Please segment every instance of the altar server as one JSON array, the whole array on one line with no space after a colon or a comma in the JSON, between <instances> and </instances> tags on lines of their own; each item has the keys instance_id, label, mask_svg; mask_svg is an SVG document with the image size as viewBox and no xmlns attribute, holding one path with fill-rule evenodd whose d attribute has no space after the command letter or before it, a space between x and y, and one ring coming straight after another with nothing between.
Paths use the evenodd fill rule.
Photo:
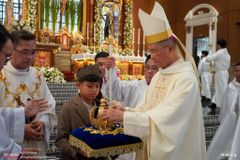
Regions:
<instances>
[{"instance_id":1,"label":"altar server","mask_svg":"<svg viewBox=\"0 0 240 160\"><path fill-rule=\"evenodd\" d=\"M198 66L198 69L201 79L202 88L201 93L203 102L207 101L210 102L211 100L211 87L212 79L212 75L209 71L210 64L208 63L210 62L206 62L206 58L208 54L208 51L202 51L201 61L200 62Z\"/></svg>"},{"instance_id":2,"label":"altar server","mask_svg":"<svg viewBox=\"0 0 240 160\"><path fill-rule=\"evenodd\" d=\"M40 105L37 103L41 101L29 101L24 108L23 106L22 106L16 109L3 106L2 107L2 102L1 100L0 111L0 126L1 130L0 143L0 157L4 158L5 157L13 156L13 158L15 154L16 158L22 152L22 148L15 142L23 142L24 132L25 116L28 117L32 116L41 111L45 111L46 105L44 104ZM2 69L3 65L10 59L12 55L13 45L11 39L11 37L7 30L0 23L0 69ZM0 75L0 92L2 91L4 83L3 78L1 73ZM9 132L12 127L14 131L15 132ZM11 117L15 117L13 121L12 121Z\"/></svg>"},{"instance_id":3,"label":"altar server","mask_svg":"<svg viewBox=\"0 0 240 160\"><path fill-rule=\"evenodd\" d=\"M217 42L217 52L214 53L210 55L206 58L206 61L209 62L213 61L214 63L215 68L214 81L215 91L212 100L212 104L210 108L213 110L208 114L215 114L215 111L216 107L220 107L222 101L223 95L227 87L229 76L228 70L230 66L230 60L231 58L226 47L227 45L227 44L226 40L222 39L219 39Z\"/></svg>"},{"instance_id":4,"label":"altar server","mask_svg":"<svg viewBox=\"0 0 240 160\"><path fill-rule=\"evenodd\" d=\"M140 10L139 15L140 21L146 36L146 43L148 44L152 59L157 63L160 68L153 78L143 98L144 102L134 108L124 109L119 106L114 106L109 109L104 111L104 118L109 121L122 122L124 129L124 133L141 138L144 144L143 150L137 153L136 160L157 160L161 159L166 160L206 160L205 136L203 124L202 110L201 106L199 84L196 66L191 55L189 55L179 39L173 34L162 6L156 2L153 11L150 15Z\"/></svg>"},{"instance_id":5,"label":"altar server","mask_svg":"<svg viewBox=\"0 0 240 160\"><path fill-rule=\"evenodd\" d=\"M223 99L220 112L220 119L221 123L218 129L215 134L213 139L209 147L208 152L208 160L220 160L224 158L228 157L228 160L238 160L240 155L240 149L239 151L240 145L239 141L240 137L240 121L239 117L240 103L240 63L237 63L234 68L235 78L234 80L229 83L223 97Z\"/></svg>"},{"instance_id":6,"label":"altar server","mask_svg":"<svg viewBox=\"0 0 240 160\"><path fill-rule=\"evenodd\" d=\"M114 69L115 67L115 62L113 58L108 58L107 63L107 65L106 65L108 69L113 68L111 71L112 73L112 96L113 100L120 101L122 102L124 106L133 107L140 103L143 99L142 98L144 95L148 85L150 84L152 78L158 70L158 67L156 63L152 60L150 55L148 55L145 61L144 68L144 79L142 80L134 80L126 81L128 80L121 81L117 76L116 70ZM105 85L105 91L103 91L109 95L110 89L110 81L108 80ZM105 77L109 77L109 72L105 72Z\"/></svg>"}]
</instances>

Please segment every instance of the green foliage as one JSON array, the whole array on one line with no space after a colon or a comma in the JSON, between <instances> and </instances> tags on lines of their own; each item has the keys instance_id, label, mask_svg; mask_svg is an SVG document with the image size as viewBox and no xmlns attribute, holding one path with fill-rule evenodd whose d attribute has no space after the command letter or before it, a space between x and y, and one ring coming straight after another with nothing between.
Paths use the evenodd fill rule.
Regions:
<instances>
[{"instance_id":1,"label":"green foliage","mask_svg":"<svg viewBox=\"0 0 240 160\"><path fill-rule=\"evenodd\" d=\"M69 28L69 24L70 12L70 1L67 1L65 13L65 17L66 27Z\"/></svg>"},{"instance_id":2,"label":"green foliage","mask_svg":"<svg viewBox=\"0 0 240 160\"><path fill-rule=\"evenodd\" d=\"M57 16L59 11L60 5L58 0L51 0L51 12L52 16L51 14L52 18L52 23L53 33L55 33L56 26Z\"/></svg>"},{"instance_id":3,"label":"green foliage","mask_svg":"<svg viewBox=\"0 0 240 160\"><path fill-rule=\"evenodd\" d=\"M40 0L41 6L41 11L40 15L41 13L40 18L40 29L42 30L43 29L44 21L44 5L46 0L42 0L41 2Z\"/></svg>"},{"instance_id":4,"label":"green foliage","mask_svg":"<svg viewBox=\"0 0 240 160\"><path fill-rule=\"evenodd\" d=\"M75 17L75 11L76 9L74 0L71 0L70 3L70 10L71 24L71 31L73 34L74 29Z\"/></svg>"},{"instance_id":5,"label":"green foliage","mask_svg":"<svg viewBox=\"0 0 240 160\"><path fill-rule=\"evenodd\" d=\"M47 30L49 27L49 23L50 9L50 0L45 0L45 16L46 26Z\"/></svg>"},{"instance_id":6,"label":"green foliage","mask_svg":"<svg viewBox=\"0 0 240 160\"><path fill-rule=\"evenodd\" d=\"M80 1L77 6L77 28L80 33L81 30L82 23L83 9L83 5L82 1Z\"/></svg>"}]
</instances>

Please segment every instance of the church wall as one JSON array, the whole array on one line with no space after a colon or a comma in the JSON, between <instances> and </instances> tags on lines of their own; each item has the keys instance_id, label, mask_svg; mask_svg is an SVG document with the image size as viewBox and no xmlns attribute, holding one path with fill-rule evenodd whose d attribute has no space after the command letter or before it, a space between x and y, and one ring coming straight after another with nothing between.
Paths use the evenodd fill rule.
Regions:
<instances>
[{"instance_id":1,"label":"church wall","mask_svg":"<svg viewBox=\"0 0 240 160\"><path fill-rule=\"evenodd\" d=\"M175 0L171 1L167 0L158 0L162 5L164 8L173 30L178 37L185 43L185 34L186 32L185 27L185 23L184 18L188 11L192 9L195 6L202 3L207 3L213 6L219 12L217 28L217 38L224 38L227 40L228 44L228 48L232 58L232 63L237 63L235 62L240 61L240 49L239 45L240 35L240 24L235 24L240 21L240 1L238 0L220 0L222 1L216 0L185 0L179 1ZM208 35L208 30L204 27L198 27L194 33L195 36L199 36Z\"/></svg>"}]
</instances>

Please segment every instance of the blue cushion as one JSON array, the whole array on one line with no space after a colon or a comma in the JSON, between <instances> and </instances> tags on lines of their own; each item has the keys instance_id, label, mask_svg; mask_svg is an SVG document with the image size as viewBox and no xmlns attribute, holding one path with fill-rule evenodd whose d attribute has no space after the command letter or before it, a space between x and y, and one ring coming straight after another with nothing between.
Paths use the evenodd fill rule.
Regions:
<instances>
[{"instance_id":1,"label":"blue cushion","mask_svg":"<svg viewBox=\"0 0 240 160\"><path fill-rule=\"evenodd\" d=\"M86 127L78 128L72 131L69 140L72 145L78 148L83 152L85 153L85 156L90 157L105 157L111 155L122 154L132 152L134 152L140 149L142 149L142 140L136 137L125 135L123 133L111 132L102 132L98 130L91 126L88 127Z\"/></svg>"}]
</instances>

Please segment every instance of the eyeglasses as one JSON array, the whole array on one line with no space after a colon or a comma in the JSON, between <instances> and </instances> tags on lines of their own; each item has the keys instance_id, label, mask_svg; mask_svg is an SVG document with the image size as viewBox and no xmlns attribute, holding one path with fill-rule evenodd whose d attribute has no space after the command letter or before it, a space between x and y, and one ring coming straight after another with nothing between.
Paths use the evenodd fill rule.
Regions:
<instances>
[{"instance_id":1,"label":"eyeglasses","mask_svg":"<svg viewBox=\"0 0 240 160\"><path fill-rule=\"evenodd\" d=\"M4 52L6 51L1 50L0 53L1 51L4 55L6 59L6 62L10 60L12 56L12 53Z\"/></svg>"},{"instance_id":2,"label":"eyeglasses","mask_svg":"<svg viewBox=\"0 0 240 160\"><path fill-rule=\"evenodd\" d=\"M147 70L157 71L158 69L158 67L156 66L144 66L144 69Z\"/></svg>"},{"instance_id":3,"label":"eyeglasses","mask_svg":"<svg viewBox=\"0 0 240 160\"><path fill-rule=\"evenodd\" d=\"M19 50L15 48L13 49L23 56L36 56L34 55L38 52L37 51L36 49L32 50Z\"/></svg>"},{"instance_id":4,"label":"eyeglasses","mask_svg":"<svg viewBox=\"0 0 240 160\"><path fill-rule=\"evenodd\" d=\"M164 46L155 48L154 48L147 50L147 53L150 54L155 54L161 51L167 47L169 45Z\"/></svg>"}]
</instances>

